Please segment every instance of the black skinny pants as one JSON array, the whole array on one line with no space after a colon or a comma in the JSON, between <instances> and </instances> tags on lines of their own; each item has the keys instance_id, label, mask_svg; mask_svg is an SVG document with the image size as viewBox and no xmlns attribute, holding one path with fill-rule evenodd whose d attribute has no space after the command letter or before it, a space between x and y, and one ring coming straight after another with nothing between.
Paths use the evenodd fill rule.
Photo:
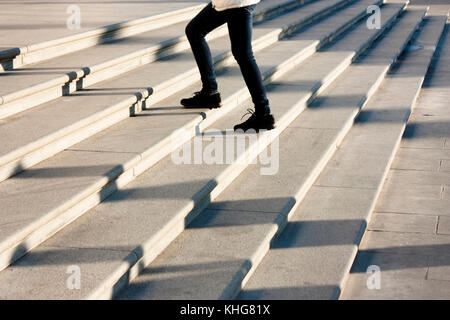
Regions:
<instances>
[{"instance_id":1,"label":"black skinny pants","mask_svg":"<svg viewBox=\"0 0 450 320\"><path fill-rule=\"evenodd\" d=\"M254 57L252 47L252 30L253 24L252 15L255 5L244 7L218 11L213 8L211 2L186 26L186 34L189 41L197 64L200 72L204 90L208 92L215 92L218 88L211 52L205 38L208 33L227 22L230 37L232 53L240 67L244 79L250 93L257 112L270 112L269 105L262 79L261 74Z\"/></svg>"}]
</instances>

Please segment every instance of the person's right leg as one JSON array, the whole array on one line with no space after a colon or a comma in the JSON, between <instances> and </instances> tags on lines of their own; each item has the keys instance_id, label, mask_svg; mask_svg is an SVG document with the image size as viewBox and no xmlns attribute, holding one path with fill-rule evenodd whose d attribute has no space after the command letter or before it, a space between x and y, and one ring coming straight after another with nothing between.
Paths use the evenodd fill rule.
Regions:
<instances>
[{"instance_id":1,"label":"person's right leg","mask_svg":"<svg viewBox=\"0 0 450 320\"><path fill-rule=\"evenodd\" d=\"M245 7L227 10L227 20L232 49L232 53L239 65L246 84L248 88L255 106L255 111L249 110L250 117L244 122L234 126L234 130L241 130L246 131L252 129L257 132L262 129L267 130L272 130L275 126L275 121L273 116L270 111L269 102L267 98L265 88L259 68L255 60L252 48L252 30L253 26L252 19L252 13L255 6Z\"/></svg>"}]
</instances>

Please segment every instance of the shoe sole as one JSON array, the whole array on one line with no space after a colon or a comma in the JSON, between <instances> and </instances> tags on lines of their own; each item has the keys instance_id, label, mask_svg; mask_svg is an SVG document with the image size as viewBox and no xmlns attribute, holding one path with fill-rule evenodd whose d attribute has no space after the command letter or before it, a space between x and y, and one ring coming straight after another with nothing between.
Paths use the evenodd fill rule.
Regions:
<instances>
[{"instance_id":1,"label":"shoe sole","mask_svg":"<svg viewBox=\"0 0 450 320\"><path fill-rule=\"evenodd\" d=\"M216 109L221 107L221 104L216 105L202 106L186 104L181 103L182 106L186 108L193 109L206 109L204 108L212 109Z\"/></svg>"},{"instance_id":2,"label":"shoe sole","mask_svg":"<svg viewBox=\"0 0 450 320\"><path fill-rule=\"evenodd\" d=\"M241 128L234 128L234 131L236 131L240 130L244 132L246 132L250 130L254 130L257 133L259 133L260 130L265 130L269 131L275 129L275 125L270 127L267 127L263 128L265 127L254 129L256 128L249 128L245 130Z\"/></svg>"}]
</instances>

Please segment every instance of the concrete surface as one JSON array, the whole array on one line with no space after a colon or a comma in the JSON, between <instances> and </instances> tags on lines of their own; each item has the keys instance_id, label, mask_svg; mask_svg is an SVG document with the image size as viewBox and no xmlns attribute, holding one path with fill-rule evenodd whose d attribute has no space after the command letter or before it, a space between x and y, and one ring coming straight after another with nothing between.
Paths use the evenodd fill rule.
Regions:
<instances>
[{"instance_id":1,"label":"concrete surface","mask_svg":"<svg viewBox=\"0 0 450 320\"><path fill-rule=\"evenodd\" d=\"M254 173L259 167L251 166L182 233L185 227L210 200L201 197L216 197L240 171L228 172L223 165L177 166L167 157L122 190L117 192L0 274L0 297L5 298L56 298L109 297L112 287L119 288L165 248L169 246L132 284L121 298L214 298L233 295L241 280L253 273L276 230L280 214L294 205L299 181L307 181L315 168L320 168L320 159L343 138L357 107L365 99L376 74L382 74L387 55L394 53L414 24L399 22L385 42L369 52L365 64L349 67L355 73L339 86L331 86L328 97L320 97L281 136L291 138L291 153L283 153L281 176L266 180L274 184L272 191L264 187L264 177ZM388 175L341 298L413 298L432 299L449 297L450 193L450 145L447 103L449 99L449 48L445 39L439 58L430 71L417 107L406 130L400 150ZM381 92L386 98L376 101L382 109L363 112L345 143L312 188L300 208L301 214L294 218L254 275L239 298L308 299L336 298L356 250L355 245L370 212L398 130L405 119L406 102L413 94L393 86ZM57 219L49 226L54 229L87 210L109 194L101 189L98 196L94 191L135 163L147 149L188 119L201 118L197 111L179 113L178 98L173 96L155 105L162 107L142 113L142 117L128 119L0 185L5 191L0 198L7 203L6 210L11 213L0 225L0 235L8 245L12 233L25 233L46 221L38 213L56 213L76 205L64 219ZM371 33L365 28L363 35L355 31L308 59L297 74L302 79L285 77L275 83L269 93L278 108L274 108L275 117L280 120L300 95L305 96L340 73L348 65L338 63L352 57L349 45L357 46ZM6 45L19 46L22 41L42 41L69 34L61 10L70 3L63 1L46 1L2 1L0 8L5 26L0 33L0 40ZM205 1L162 1L149 3L141 1L87 1L79 2L87 22L79 32L112 22L133 19L144 10L171 10ZM318 38L331 33L361 10L350 8L297 36L256 55L264 75L299 50L297 45L311 45ZM242 102L227 114L207 112L209 123L220 128L230 128L251 104ZM238 69L234 66L220 72L219 79L224 97L244 88ZM365 270L370 263L381 266L382 290L367 290ZM397 74L412 91L421 71L420 60L410 62L409 73L400 68ZM121 94L129 95L130 79L140 85L147 75L143 69L115 80ZM69 290L65 282L69 265L80 265L82 273L82 290ZM432 3L431 12L447 13L448 0L412 0ZM411 51L410 56L419 57L434 45L432 32L420 43L426 50ZM29 123L30 118L22 118L33 142L42 133ZM166 63L185 65L190 56L179 55ZM37 232L30 243L39 244L52 234ZM11 261L31 248L24 242L13 254ZM100 2L107 9L108 17L94 17ZM138 175L157 160L153 159L133 171ZM63 112L56 120L70 125L74 118L64 119ZM390 101L405 102L405 107L393 108ZM186 95L195 90L193 85L178 93ZM414 15L404 14L402 21L414 21ZM84 110L99 106L91 99ZM305 161L300 167L291 165L299 158ZM145 121L152 118L159 123L153 127ZM42 127L53 133L58 126ZM108 88L98 96L116 92ZM77 104L65 112L72 116ZM13 215L17 203L22 213ZM94 197L79 201L93 191ZM7 147L14 151L16 139ZM12 44L13 33L20 44ZM299 192L302 199L309 186ZM51 112L47 112L48 121L53 121ZM221 187L209 193L219 182ZM359 5L367 6L368 0Z\"/></svg>"},{"instance_id":2,"label":"concrete surface","mask_svg":"<svg viewBox=\"0 0 450 320\"><path fill-rule=\"evenodd\" d=\"M448 106L450 99L450 41L447 24L447 32L440 43L440 50L428 74L415 109L410 119L398 153L390 171L367 232L363 239L359 252L342 295L342 299L450 299L450 280L448 276L450 269L450 246L449 225L450 205L448 194L450 179L445 164L449 157L448 150L443 147L450 136L450 114ZM379 290L369 290L366 285L368 275L364 273L369 265L378 265L381 270L381 286Z\"/></svg>"}]
</instances>

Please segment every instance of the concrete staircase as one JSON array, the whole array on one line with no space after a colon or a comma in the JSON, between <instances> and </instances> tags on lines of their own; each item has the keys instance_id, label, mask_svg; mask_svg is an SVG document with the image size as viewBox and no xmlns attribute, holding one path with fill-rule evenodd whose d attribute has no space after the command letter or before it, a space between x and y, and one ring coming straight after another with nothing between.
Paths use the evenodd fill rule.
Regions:
<instances>
[{"instance_id":1,"label":"concrete staircase","mask_svg":"<svg viewBox=\"0 0 450 320\"><path fill-rule=\"evenodd\" d=\"M278 128L252 135L235 134L230 130L250 106L250 96L231 53L225 26L208 35L217 69L224 107L214 110L186 110L178 106L180 98L191 94L200 87L198 72L183 31L187 20L199 10L199 6L103 28L71 39L59 39L25 50L0 52L3 68L0 79L0 134L5 137L0 149L0 299L217 299L338 298L373 207L420 89L436 46L446 25L447 16L427 15L427 7L409 7L402 1L383 4L380 0L346 0L290 1L264 0L257 8L253 41L256 59L260 65ZM207 151L213 141L220 141L225 131L231 140L248 139L245 149L236 151L236 157L227 162L179 164L173 156L196 145ZM381 5L381 29L369 29L366 24L369 5ZM81 271L81 286L77 289L67 288L68 271L74 265ZM259 160L268 150L280 156L274 172Z\"/></svg>"}]
</instances>

